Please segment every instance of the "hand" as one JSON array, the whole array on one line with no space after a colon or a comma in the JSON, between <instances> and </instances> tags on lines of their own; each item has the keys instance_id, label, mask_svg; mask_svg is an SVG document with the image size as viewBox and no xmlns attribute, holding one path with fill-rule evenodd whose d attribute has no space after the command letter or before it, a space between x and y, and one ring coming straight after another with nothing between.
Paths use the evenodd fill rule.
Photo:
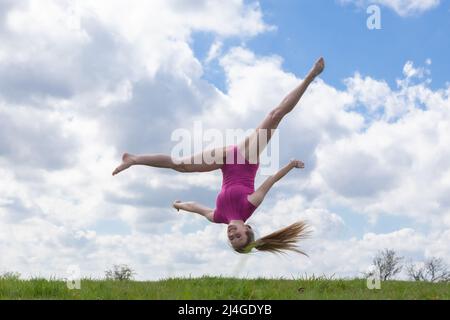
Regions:
<instances>
[{"instance_id":1,"label":"hand","mask_svg":"<svg viewBox=\"0 0 450 320\"><path fill-rule=\"evenodd\" d=\"M293 159L294 160L290 160L292 161L290 162L293 167L296 168L303 169L305 165L304 164L302 161Z\"/></svg>"}]
</instances>

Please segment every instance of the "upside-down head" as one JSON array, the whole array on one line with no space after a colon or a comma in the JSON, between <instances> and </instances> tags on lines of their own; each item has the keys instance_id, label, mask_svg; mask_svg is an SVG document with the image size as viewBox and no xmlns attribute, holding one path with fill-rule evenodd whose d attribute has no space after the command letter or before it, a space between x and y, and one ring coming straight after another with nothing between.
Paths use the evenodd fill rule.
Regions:
<instances>
[{"instance_id":1,"label":"upside-down head","mask_svg":"<svg viewBox=\"0 0 450 320\"><path fill-rule=\"evenodd\" d=\"M254 233L251 226L243 223L229 223L227 230L227 235L230 243L233 248L238 251L242 248L244 248L254 241Z\"/></svg>"},{"instance_id":2,"label":"upside-down head","mask_svg":"<svg viewBox=\"0 0 450 320\"><path fill-rule=\"evenodd\" d=\"M244 224L230 224L227 231L228 237L231 245L236 252L244 254L249 253L254 249L261 251L265 251L273 253L283 253L286 251L293 251L304 255L308 255L297 247L297 243L301 240L308 238L311 233L308 225L304 222L296 222L259 239L255 240L255 236L251 226Z\"/></svg>"}]
</instances>

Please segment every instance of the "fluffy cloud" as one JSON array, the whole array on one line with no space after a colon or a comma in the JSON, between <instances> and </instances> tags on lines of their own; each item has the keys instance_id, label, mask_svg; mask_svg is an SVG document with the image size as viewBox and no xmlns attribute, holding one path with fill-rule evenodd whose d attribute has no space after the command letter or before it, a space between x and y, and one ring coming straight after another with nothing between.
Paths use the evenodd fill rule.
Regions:
<instances>
[{"instance_id":1,"label":"fluffy cloud","mask_svg":"<svg viewBox=\"0 0 450 320\"><path fill-rule=\"evenodd\" d=\"M342 3L353 3L359 6L367 6L371 4L377 4L385 6L393 10L397 13L402 16L406 16L414 14L418 14L427 11L436 7L440 4L440 0L341 0Z\"/></svg>"},{"instance_id":2,"label":"fluffy cloud","mask_svg":"<svg viewBox=\"0 0 450 320\"><path fill-rule=\"evenodd\" d=\"M384 213L400 215L413 216L419 221L425 221L431 224L443 224L448 226L448 217L450 213L444 194L448 194L449 189L448 180L450 165L447 160L450 131L450 109L449 88L433 91L427 87L427 79L417 83L412 83L412 72L405 71L406 78L398 80L398 89L390 89L385 82L375 80L368 77L364 80L358 74L347 80L348 89L356 99L354 104L366 106L368 113L371 114L364 129L356 132L343 139L322 145L317 149L318 165L315 173L317 181L321 181L334 192L332 197L341 196L344 202L351 203L355 210L375 215ZM406 71L412 67L409 61L405 66ZM421 73L414 72L417 78L421 79ZM374 100L372 94L379 99Z\"/></svg>"},{"instance_id":3,"label":"fluffy cloud","mask_svg":"<svg viewBox=\"0 0 450 320\"><path fill-rule=\"evenodd\" d=\"M257 3L196 1L189 4L184 1L142 1L129 4L108 1L56 2L10 1L2 3L0 70L1 157L2 171L0 217L7 228L2 233L4 253L9 248L0 261L0 269L18 269L28 275L41 274L38 270L49 269L57 274L63 273L69 261L79 263L83 254L98 258L95 269L103 264L102 255L108 255L109 243L128 242L144 232L162 234L187 227L186 234L199 228L195 221L190 228L187 217L174 224L176 213L168 208L175 198L195 197L215 199L203 189L220 183L217 173L179 178L174 174L154 171L149 176L146 168L139 168L118 179L111 179L111 172L125 149L134 152L169 152L170 132L183 124L186 118L201 112L205 104L221 95L214 86L201 79L202 67L190 48L193 31L210 32L221 39L232 36L249 37L272 28L262 21L262 13ZM98 225L106 221L110 224L130 226L121 228L126 235L97 237L95 230L105 229ZM171 235L173 244L184 241L179 233ZM172 259L178 254L186 256L185 250L172 250ZM85 235L89 234L89 241L77 241ZM58 252L51 261L47 258L52 253ZM137 264L131 256L126 262ZM166 197L156 196L163 191ZM151 207L142 208L151 201ZM72 245L79 250L69 250Z\"/></svg>"}]
</instances>

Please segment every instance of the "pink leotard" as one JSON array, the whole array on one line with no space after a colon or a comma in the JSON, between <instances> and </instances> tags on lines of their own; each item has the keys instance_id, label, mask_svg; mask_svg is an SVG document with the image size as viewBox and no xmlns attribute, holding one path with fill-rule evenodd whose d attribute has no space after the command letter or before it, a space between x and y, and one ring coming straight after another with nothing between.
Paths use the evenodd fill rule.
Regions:
<instances>
[{"instance_id":1,"label":"pink leotard","mask_svg":"<svg viewBox=\"0 0 450 320\"><path fill-rule=\"evenodd\" d=\"M231 146L227 151L227 160L221 169L223 177L222 188L216 199L216 207L213 219L215 223L222 223L227 224L232 220L242 220L245 222L253 213L257 208L247 200L247 195L254 193L254 181L259 164L251 164L244 158L238 150L237 146Z\"/></svg>"}]
</instances>

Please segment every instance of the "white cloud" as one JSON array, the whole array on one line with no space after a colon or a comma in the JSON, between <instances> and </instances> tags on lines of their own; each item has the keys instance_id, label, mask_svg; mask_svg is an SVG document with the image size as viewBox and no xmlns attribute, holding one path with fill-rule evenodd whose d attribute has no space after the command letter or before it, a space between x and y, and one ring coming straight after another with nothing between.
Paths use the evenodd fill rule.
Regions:
<instances>
[{"instance_id":1,"label":"white cloud","mask_svg":"<svg viewBox=\"0 0 450 320\"><path fill-rule=\"evenodd\" d=\"M265 204L261 207L257 214L252 221L248 220L250 224L255 221L256 230L261 237L275 230L297 221L306 221L309 225L314 237L322 239L332 238L338 235L342 232L345 225L341 217L334 213L328 211L327 209L319 207L315 208L303 198L297 195L290 197L281 197L272 203L270 207Z\"/></svg>"},{"instance_id":2,"label":"white cloud","mask_svg":"<svg viewBox=\"0 0 450 320\"><path fill-rule=\"evenodd\" d=\"M441 0L339 0L343 3L353 3L359 6L367 6L371 4L377 4L385 6L393 10L398 14L402 16L406 16L414 14L419 14L427 11L439 6Z\"/></svg>"},{"instance_id":3,"label":"white cloud","mask_svg":"<svg viewBox=\"0 0 450 320\"><path fill-rule=\"evenodd\" d=\"M450 211L443 195L449 192L447 177L450 170L450 164L447 160L449 155L447 146L450 133L450 102L448 90L433 91L427 87L427 82L412 84L401 80L398 90L390 89L386 83L373 80L368 77L363 81L358 74L347 80L348 89L355 94L356 102L365 106L371 111L376 107L383 109L377 115L367 120L367 128L361 131L357 131L345 138L322 145L317 149L318 166L313 174L318 182L334 191L330 198L336 200L336 195L342 196L343 201L353 206L354 210L377 216L382 213L413 217L418 220L436 226L443 224L448 227L448 218ZM411 72L404 72L407 79L411 78L412 63L407 63L405 68ZM372 94L379 97L379 101L372 99Z\"/></svg>"},{"instance_id":4,"label":"white cloud","mask_svg":"<svg viewBox=\"0 0 450 320\"><path fill-rule=\"evenodd\" d=\"M221 41L217 41L217 39L211 46L208 52L208 54L205 60L205 63L209 63L213 60L217 58L221 52L221 51L223 44Z\"/></svg>"},{"instance_id":5,"label":"white cloud","mask_svg":"<svg viewBox=\"0 0 450 320\"><path fill-rule=\"evenodd\" d=\"M202 67L190 48L191 36L194 31L212 32L222 39L230 36L247 37L272 29L262 21L262 14L257 3L245 4L241 1L223 3L219 1L195 2L196 10L185 10L186 2L172 1L137 1L126 5L121 1L85 1L74 3L45 0L39 3L28 1L2 3L4 22L0 35L2 43L0 64L1 110L3 122L1 129L3 138L0 144L2 171L0 218L6 227L2 235L6 239L1 262L0 270L16 268L28 275L40 275L43 270L62 275L68 263L79 263L85 253L95 261L95 271L115 262L111 251L106 251L109 238L121 243L135 239L133 235L97 238L89 228L106 219L112 219L130 226L133 232L156 231L161 234L160 226L167 226L177 215L169 209L167 189L194 195L192 191L218 183L217 174L193 175L182 179L185 188L178 188L181 178L154 170L148 185L138 185L145 168L137 168L117 179L111 179L111 173L125 147L134 152L161 152L170 146L169 134L186 116L200 111L204 100L213 99L220 94L213 86L201 80ZM134 195L150 192L158 207L146 209L136 207L144 198L128 198L130 188L134 188ZM89 246L70 248L80 234L89 234ZM172 226L174 231L190 224L186 217ZM157 198L162 180L167 196ZM178 249L171 252L170 260L185 254ZM125 259L128 263L137 265L136 255ZM43 240L38 242L29 241L29 237ZM209 194L203 190L196 196ZM174 127L166 126L170 120Z\"/></svg>"},{"instance_id":6,"label":"white cloud","mask_svg":"<svg viewBox=\"0 0 450 320\"><path fill-rule=\"evenodd\" d=\"M377 252L386 248L390 248L394 250L401 256L405 258L405 262L409 260L420 261L430 257L437 256L445 257L444 259L448 261L448 251L442 243L449 240L449 234L448 230L430 235L425 235L412 229L400 229L390 233L382 234L366 233L361 239L353 238L349 240L335 240L321 241L314 244L314 251L312 254L311 265L321 265L322 269L328 274L332 274L336 272L336 276L346 276L353 277L356 273L362 278L362 273L369 270L373 258ZM403 272L400 276L405 279L408 276Z\"/></svg>"},{"instance_id":7,"label":"white cloud","mask_svg":"<svg viewBox=\"0 0 450 320\"><path fill-rule=\"evenodd\" d=\"M406 78L415 78L413 77L419 78L419 79L424 77L424 75L429 74L429 70L428 70L424 68L415 68L413 62L411 61L407 61L403 69L403 72ZM431 64L428 59L426 62L427 65Z\"/></svg>"}]
</instances>

